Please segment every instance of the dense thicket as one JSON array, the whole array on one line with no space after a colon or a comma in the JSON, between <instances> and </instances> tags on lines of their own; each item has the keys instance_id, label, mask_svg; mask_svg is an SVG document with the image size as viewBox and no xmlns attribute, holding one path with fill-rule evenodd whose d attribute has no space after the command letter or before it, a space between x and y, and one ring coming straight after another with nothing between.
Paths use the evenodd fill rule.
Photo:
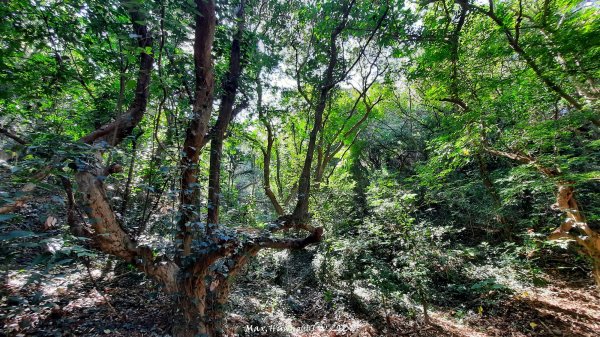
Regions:
<instances>
[{"instance_id":1,"label":"dense thicket","mask_svg":"<svg viewBox=\"0 0 600 337\"><path fill-rule=\"evenodd\" d=\"M509 269L528 282L537 282L540 264L565 250L582 258L600 286L600 151L598 105L600 63L600 11L594 1L550 0L309 1L246 0L216 1L13 1L0 4L0 130L4 168L12 178L3 182L1 223L19 224L18 208L35 200L36 191L45 190L62 200L67 217L61 237L64 247L88 254L105 253L123 260L159 282L172 297L175 309L173 332L176 336L221 335L231 281L261 249L301 249L316 244L319 282L326 288L351 293L361 287L381 294L381 306L395 307L408 298L426 309L429 304L442 305L491 290L506 290L502 280ZM5 231L1 240L17 247L29 231Z\"/></svg>"}]
</instances>

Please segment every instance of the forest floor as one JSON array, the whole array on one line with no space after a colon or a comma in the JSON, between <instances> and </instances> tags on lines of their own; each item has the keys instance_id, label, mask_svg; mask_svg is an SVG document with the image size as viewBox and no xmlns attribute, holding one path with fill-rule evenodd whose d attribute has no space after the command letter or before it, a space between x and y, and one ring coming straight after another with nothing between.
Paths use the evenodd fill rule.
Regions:
<instances>
[{"instance_id":1,"label":"forest floor","mask_svg":"<svg viewBox=\"0 0 600 337\"><path fill-rule=\"evenodd\" d=\"M485 310L462 313L446 308L430 308L429 324L425 324L421 315L411 318L387 312L370 311L367 303L361 308L352 305L342 296L327 301L319 288L303 282L301 278L286 279L288 285L282 286L272 279L251 279L241 276L232 297L228 317L228 333L232 336L475 336L597 336L600 328L600 295L587 284L556 283L520 291L496 304L492 314ZM170 316L169 300L152 282L136 272L123 270L101 277L102 271L98 269L88 269L80 263L75 273L72 266L57 268L49 272L10 271L5 274L0 312L4 325L4 335L12 336L168 336ZM297 265L292 265L293 271L302 271Z\"/></svg>"},{"instance_id":2,"label":"forest floor","mask_svg":"<svg viewBox=\"0 0 600 337\"><path fill-rule=\"evenodd\" d=\"M580 275L576 277L550 269L544 271L545 286L514 288L505 296L484 306L474 307L469 303L457 303L451 307L429 306L429 323L425 324L420 306L416 306L409 314L400 314L391 309L386 311L371 303L378 299L369 294L356 289L355 296L328 290L316 280L312 266L314 255L311 249L292 253L281 252L265 254L249 266L247 271L239 276L232 295L228 312L228 335L233 336L534 336L598 336L600 331L600 293L594 289L591 281ZM18 238L18 246L1 245L0 263L3 279L0 291L0 321L2 325L1 336L168 336L171 313L169 305L170 301L154 283L136 271L112 262L106 267L108 259L100 255L89 262L89 269L84 265L87 257L56 261L51 269L31 265L42 250L52 251L52 241L45 240L41 246L39 237ZM25 206L21 211L19 224L3 226L3 232L14 230L28 230L36 233L59 234L60 228L47 228L47 223L38 215L47 211ZM270 269L264 265L277 265Z\"/></svg>"}]
</instances>

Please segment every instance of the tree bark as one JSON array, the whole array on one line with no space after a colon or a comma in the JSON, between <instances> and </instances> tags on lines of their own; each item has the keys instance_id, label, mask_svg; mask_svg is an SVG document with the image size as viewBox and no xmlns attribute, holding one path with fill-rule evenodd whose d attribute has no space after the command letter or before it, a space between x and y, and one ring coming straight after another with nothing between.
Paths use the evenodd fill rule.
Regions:
<instances>
[{"instance_id":1,"label":"tree bark","mask_svg":"<svg viewBox=\"0 0 600 337\"><path fill-rule=\"evenodd\" d=\"M195 70L195 97L193 109L193 115L186 131L186 135L183 147L183 155L180 162L182 169L180 200L180 211L181 215L178 225L178 233L176 237L178 241L178 259L189 255L191 251L192 234L190 222L196 217L196 210L199 202L198 169L198 162L204 138L207 132L212 109L214 83L213 64L211 55L214 38L216 20L215 5L214 0L196 0L197 12L195 22L194 56Z\"/></svg>"},{"instance_id":2,"label":"tree bark","mask_svg":"<svg viewBox=\"0 0 600 337\"><path fill-rule=\"evenodd\" d=\"M275 237L267 231L251 236L245 234L243 241L241 233L215 223L214 233L205 237L206 249L192 249L189 221L195 219L194 204L198 195L198 162L212 108L213 80L211 52L215 28L215 5L213 1L195 0L199 13L196 17L196 39L194 45L194 53L196 77L196 92L192 118L187 131L183 150L181 187L182 220L179 224L178 245L180 249L173 261L163 256L157 256L151 248L141 245L126 231L118 220L107 195L104 181L109 174L117 172L118 165L103 167L101 152L90 155L82 155L77 158L75 178L77 185L77 195L85 215L79 214L83 223L77 224L75 214L77 209L73 188L68 180L63 180L67 198L67 209L69 224L76 235L88 237L90 246L103 252L119 258L158 281L174 299L174 325L172 331L174 336L195 336L199 335L218 336L224 335L224 321L223 308L230 290L229 280L261 249L301 249L322 239L323 228L311 228L309 236L301 239ZM134 100L126 114L92 132L80 140L85 143L115 146L123 141L141 121L145 113L149 93L148 88L153 63L152 40L141 14L134 8L128 8L139 45L143 50L140 55L140 67ZM232 63L237 62L237 69L233 66L226 89L218 125L215 129L215 139L223 140L225 130L235 112L231 110L240 71L240 41L242 33L240 28L237 47L232 47ZM227 262L229 273L220 270L219 260ZM214 180L218 186L219 176Z\"/></svg>"},{"instance_id":3,"label":"tree bark","mask_svg":"<svg viewBox=\"0 0 600 337\"><path fill-rule=\"evenodd\" d=\"M120 116L114 121L103 126L83 137L79 140L87 144L103 142L110 146L114 146L119 143L132 132L133 128L138 125L145 113L149 95L149 87L154 59L151 51L153 42L153 39L146 25L140 24L146 20L146 17L140 12L136 10L130 10L131 21L134 29L134 33L138 36L138 46L142 51L140 54L140 61L134 99L126 113Z\"/></svg>"},{"instance_id":4,"label":"tree bark","mask_svg":"<svg viewBox=\"0 0 600 337\"><path fill-rule=\"evenodd\" d=\"M598 289L600 292L600 234L589 227L585 218L581 211L577 202L574 196L574 187L568 182L560 181L558 187L556 203L551 207L566 214L566 220L549 236L548 240L569 239L574 240L583 248L585 253L592 259L592 273ZM571 233L571 229L579 229L585 236L581 237L579 233Z\"/></svg>"},{"instance_id":5,"label":"tree bark","mask_svg":"<svg viewBox=\"0 0 600 337\"><path fill-rule=\"evenodd\" d=\"M593 275L598 289L600 292L600 234L589 226L574 196L575 190L572 183L561 179L561 172L556 168L548 168L538 163L533 157L520 153L500 151L492 149L486 147L485 150L493 155L500 156L515 160L521 163L531 165L547 177L557 181L557 190L556 203L551 207L562 212L566 215L565 221L556 229L552 233L547 240L559 240L564 239L573 240L581 246L592 261ZM572 229L577 229L585 235L582 236L578 233L571 233Z\"/></svg>"},{"instance_id":6,"label":"tree bark","mask_svg":"<svg viewBox=\"0 0 600 337\"><path fill-rule=\"evenodd\" d=\"M241 44L244 31L245 19L244 12L245 2L242 0L236 14L237 24L236 32L232 41L229 63L229 68L223 83L223 93L220 106L218 119L213 129L212 127L211 142L209 178L208 193L208 208L207 227L210 231L210 225L219 223L220 185L220 174L223 144L226 130L233 116L235 98L238 88L242 69L241 60Z\"/></svg>"},{"instance_id":7,"label":"tree bark","mask_svg":"<svg viewBox=\"0 0 600 337\"><path fill-rule=\"evenodd\" d=\"M337 38L345 28L348 21L348 17L354 2L345 7L340 22L333 30L329 38L328 64L323 77L323 81L319 89L319 95L315 107L315 111L313 127L310 133L308 146L303 167L298 182L298 194L296 206L292 215L293 221L302 222L306 222L309 217L308 211L309 201L311 168L316 144L317 136L322 126L323 120L323 115L330 92L337 82L334 78L334 71L338 63L338 53Z\"/></svg>"}]
</instances>

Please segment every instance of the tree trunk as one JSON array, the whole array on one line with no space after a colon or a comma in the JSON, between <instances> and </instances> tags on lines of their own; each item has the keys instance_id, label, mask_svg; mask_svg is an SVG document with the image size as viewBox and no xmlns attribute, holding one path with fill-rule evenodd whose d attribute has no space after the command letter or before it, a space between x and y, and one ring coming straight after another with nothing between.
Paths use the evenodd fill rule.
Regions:
<instances>
[{"instance_id":1,"label":"tree trunk","mask_svg":"<svg viewBox=\"0 0 600 337\"><path fill-rule=\"evenodd\" d=\"M178 288L179 292L175 295L174 308L174 316L172 332L174 337L194 337L200 335L214 336L209 333L208 323L206 319L206 290L203 279L193 275L179 281Z\"/></svg>"},{"instance_id":2,"label":"tree trunk","mask_svg":"<svg viewBox=\"0 0 600 337\"><path fill-rule=\"evenodd\" d=\"M284 210L278 201L276 196L274 192L272 191L270 181L270 172L271 156L274 139L273 138L272 133L269 126L268 131L268 140L267 148L264 154L263 159L263 185L265 193L271 202L278 216L282 216L285 212Z\"/></svg>"},{"instance_id":3,"label":"tree trunk","mask_svg":"<svg viewBox=\"0 0 600 337\"><path fill-rule=\"evenodd\" d=\"M256 88L257 96L257 106L256 108L258 112L260 121L264 126L267 132L267 145L266 149L261 147L263 154L263 188L266 194L274 208L277 215L282 216L285 212L271 188L270 176L271 160L275 138L272 126L265 113L262 102L262 83L260 78L261 70L260 68L257 75L257 84ZM277 182L280 196L281 196L280 171L280 166L279 157L277 157Z\"/></svg>"},{"instance_id":4,"label":"tree trunk","mask_svg":"<svg viewBox=\"0 0 600 337\"><path fill-rule=\"evenodd\" d=\"M235 97L238 89L240 76L242 71L241 56L241 46L245 24L244 15L244 9L245 3L242 1L236 14L237 22L237 28L236 33L232 41L229 64L229 68L222 85L223 91L218 119L214 127L211 142L208 195L208 207L207 224L217 224L219 220L220 188L220 176L223 142L227 128L233 117Z\"/></svg>"},{"instance_id":5,"label":"tree trunk","mask_svg":"<svg viewBox=\"0 0 600 337\"><path fill-rule=\"evenodd\" d=\"M548 238L548 240L557 240L564 239L573 240L583 247L584 251L592 260L593 272L597 287L600 292L600 234L596 231L589 227L585 218L579 208L579 206L574 196L574 190L573 183L565 180L559 180L561 173L558 168L548 167L544 166L537 162L535 158L519 152L508 152L495 150L488 147L483 147L487 152L494 155L508 158L525 164L534 166L538 171L547 177L558 180L557 187L556 203L552 205L553 209L562 211L566 216L565 220ZM580 233L571 233L571 229L577 229L585 235L580 237Z\"/></svg>"},{"instance_id":6,"label":"tree trunk","mask_svg":"<svg viewBox=\"0 0 600 337\"><path fill-rule=\"evenodd\" d=\"M320 132L323 122L323 113L326 107L327 100L333 87L342 79L336 79L334 72L338 63L338 53L337 38L346 27L353 2L348 7L344 8L340 22L334 29L329 38L328 63L323 76L323 80L319 89L319 93L315 107L314 124L309 136L309 141L303 167L298 182L298 188L297 203L292 216L296 221L305 222L309 217L308 211L311 180L311 171L318 133Z\"/></svg>"},{"instance_id":7,"label":"tree trunk","mask_svg":"<svg viewBox=\"0 0 600 337\"><path fill-rule=\"evenodd\" d=\"M215 224L219 223L220 190L220 174L222 157L223 139L224 134L213 138L211 141L210 152L210 162L208 194L208 209L207 224Z\"/></svg>"},{"instance_id":8,"label":"tree trunk","mask_svg":"<svg viewBox=\"0 0 600 337\"><path fill-rule=\"evenodd\" d=\"M253 256L257 254L261 247L257 245L250 245L241 249L236 253L229 255L225 252L206 255L189 270L184 271L179 275L188 275L178 279L178 290L174 304L175 319L172 334L176 337L194 337L199 335L212 337L219 336L226 336L225 325L225 307L230 293L231 279L237 275ZM220 258L224 259L229 267L228 272L209 271L209 267Z\"/></svg>"},{"instance_id":9,"label":"tree trunk","mask_svg":"<svg viewBox=\"0 0 600 337\"><path fill-rule=\"evenodd\" d=\"M552 207L565 213L567 217L563 224L558 228L549 236L548 240L567 239L571 239L576 241L579 245L583 247L584 251L592 261L592 273L598 289L600 292L600 235L588 225L584 216L580 211L578 204L574 196L574 187L570 184L566 182L560 182L558 186L557 201ZM586 237L581 237L578 233L570 234L571 229L579 229Z\"/></svg>"},{"instance_id":10,"label":"tree trunk","mask_svg":"<svg viewBox=\"0 0 600 337\"><path fill-rule=\"evenodd\" d=\"M182 170L180 200L181 215L178 225L177 241L179 242L179 255L185 257L191 253L192 232L190 223L196 216L196 208L199 202L198 163L200 154L205 136L208 130L208 125L212 111L214 82L213 63L211 54L215 31L216 17L214 0L196 0L196 5L198 12L195 19L194 59L195 67L195 93L192 119L188 126L182 152L181 164Z\"/></svg>"}]
</instances>

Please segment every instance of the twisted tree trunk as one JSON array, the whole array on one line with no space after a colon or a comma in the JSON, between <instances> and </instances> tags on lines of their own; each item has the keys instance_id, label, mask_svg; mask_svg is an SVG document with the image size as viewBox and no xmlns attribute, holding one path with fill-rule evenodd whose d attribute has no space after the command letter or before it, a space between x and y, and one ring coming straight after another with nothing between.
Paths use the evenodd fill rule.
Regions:
<instances>
[{"instance_id":1,"label":"twisted tree trunk","mask_svg":"<svg viewBox=\"0 0 600 337\"><path fill-rule=\"evenodd\" d=\"M541 173L557 182L557 186L556 203L552 205L553 209L563 212L566 216L564 222L556 229L552 233L547 240L559 240L564 239L576 241L582 248L584 252L592 261L592 273L598 289L600 292L600 234L589 226L574 196L575 190L572 182L563 180L559 169L541 165L534 157L518 152L509 152L501 151L485 147L484 149L491 154L511 159L534 167ZM572 232L572 230L578 230L578 232Z\"/></svg>"},{"instance_id":2,"label":"twisted tree trunk","mask_svg":"<svg viewBox=\"0 0 600 337\"><path fill-rule=\"evenodd\" d=\"M584 216L580 210L579 206L574 196L574 187L568 182L561 181L558 185L558 190L555 204L551 208L562 211L566 216L565 221L549 236L549 240L569 239L574 240L583 248L585 254L591 258L592 262L592 271L594 279L599 291L600 291L600 234L590 228ZM571 233L571 229L578 229L586 236L580 236L579 233Z\"/></svg>"}]
</instances>

